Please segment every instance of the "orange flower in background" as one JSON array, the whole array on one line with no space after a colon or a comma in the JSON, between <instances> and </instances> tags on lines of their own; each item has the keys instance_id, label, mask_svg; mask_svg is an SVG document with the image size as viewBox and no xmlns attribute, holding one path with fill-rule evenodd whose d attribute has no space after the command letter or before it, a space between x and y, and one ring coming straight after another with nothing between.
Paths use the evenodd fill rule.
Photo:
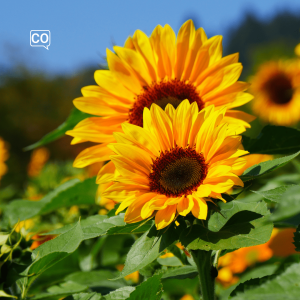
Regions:
<instances>
[{"instance_id":1,"label":"orange flower in background","mask_svg":"<svg viewBox=\"0 0 300 300\"><path fill-rule=\"evenodd\" d=\"M49 151L47 148L43 147L34 150L31 155L31 158L28 167L28 175L31 177L35 177L39 175L42 169L48 160L50 155Z\"/></svg>"},{"instance_id":2,"label":"orange flower in background","mask_svg":"<svg viewBox=\"0 0 300 300\"><path fill-rule=\"evenodd\" d=\"M212 201L211 198L224 200L220 194L230 192L233 186L243 186L243 183L235 173L247 162L241 157L249 152L240 149L241 137L236 135L238 125L230 123L224 123L226 110L216 110L211 106L199 111L196 103L190 104L188 100L184 100L176 109L171 105L167 105L165 111L154 103L150 109L144 108L144 121L143 128L132 124L124 123L123 127L124 133L114 133L117 143L108 145L115 154L110 157L116 168L114 177L107 176L108 182L115 181L112 185L106 189L103 195L108 198L121 203L116 213L126 209L125 222L132 223L154 217L156 226L159 230L166 227L180 215L185 216L191 212L197 219L206 219L208 210L207 201Z\"/></svg>"},{"instance_id":3,"label":"orange flower in background","mask_svg":"<svg viewBox=\"0 0 300 300\"><path fill-rule=\"evenodd\" d=\"M7 143L0 137L0 181L2 177L7 171L7 167L5 163L9 156L7 147Z\"/></svg>"},{"instance_id":4,"label":"orange flower in background","mask_svg":"<svg viewBox=\"0 0 300 300\"><path fill-rule=\"evenodd\" d=\"M263 262L269 260L272 256L282 257L286 257L292 254L296 253L294 243L293 245L293 240L295 229L291 228L281 230L274 228L272 234L271 239L267 243L260 245L245 248L241 248L235 251L226 254L219 259L219 268L217 280L224 286L229 286L235 283L239 280L239 277L234 275L244 272L248 267L255 265L258 262Z\"/></svg>"},{"instance_id":5,"label":"orange flower in background","mask_svg":"<svg viewBox=\"0 0 300 300\"><path fill-rule=\"evenodd\" d=\"M272 61L261 65L256 75L252 79L252 83L251 88L255 98L253 102L253 111L262 119L267 122L277 125L290 126L300 122L300 62L298 58L293 60L285 61Z\"/></svg>"},{"instance_id":6,"label":"orange flower in background","mask_svg":"<svg viewBox=\"0 0 300 300\"><path fill-rule=\"evenodd\" d=\"M296 230L293 228L290 228L282 230L274 229L272 238L269 242L269 247L272 251L274 256L282 257L286 257L292 254L297 253L295 249L295 245L293 244L294 240L294 234Z\"/></svg>"},{"instance_id":7,"label":"orange flower in background","mask_svg":"<svg viewBox=\"0 0 300 300\"><path fill-rule=\"evenodd\" d=\"M36 249L38 247L44 243L53 239L58 235L41 235L41 233L39 234L37 234L33 236L32 237L33 242L30 248L32 250Z\"/></svg>"},{"instance_id":8,"label":"orange flower in background","mask_svg":"<svg viewBox=\"0 0 300 300\"><path fill-rule=\"evenodd\" d=\"M238 53L222 57L222 36L215 36L208 39L202 27L196 30L191 19L181 26L177 37L169 25L156 27L150 37L138 29L125 43L124 47L114 46L114 53L107 49L107 59L109 70L99 70L95 72L95 80L99 86L87 86L82 89L83 96L74 100L74 104L79 110L97 116L83 120L72 130L66 133L74 137L72 144L88 141L97 143L97 145L86 149L80 153L74 162L75 167L81 168L99 161L107 161L112 152L106 147L108 143L114 142L113 132L122 132L121 124L125 122L130 124L143 126L143 108L148 108L154 103L164 109L167 104L171 104L176 108L183 100L188 99L190 103L195 103L199 111L213 104L217 110L227 107L226 116L226 122L238 125L237 134L250 127L249 122L253 120L253 117L245 113L234 109L250 101L253 97L244 91L249 87L247 83L237 81L242 71L242 65L238 61Z\"/></svg>"},{"instance_id":9,"label":"orange flower in background","mask_svg":"<svg viewBox=\"0 0 300 300\"><path fill-rule=\"evenodd\" d=\"M124 277L126 281L127 280L130 280L134 283L138 283L139 279L139 272L137 271L134 272ZM124 267L125 266L121 264L116 266L117 270L121 272L123 269Z\"/></svg>"}]
</instances>

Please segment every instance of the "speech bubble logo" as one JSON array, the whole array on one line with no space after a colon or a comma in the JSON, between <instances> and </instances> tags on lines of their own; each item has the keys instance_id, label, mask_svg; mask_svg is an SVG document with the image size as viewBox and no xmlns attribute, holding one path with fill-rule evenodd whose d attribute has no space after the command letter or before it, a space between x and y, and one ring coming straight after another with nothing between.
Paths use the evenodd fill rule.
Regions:
<instances>
[{"instance_id":1,"label":"speech bubble logo","mask_svg":"<svg viewBox=\"0 0 300 300\"><path fill-rule=\"evenodd\" d=\"M49 47L51 43L51 34L50 30L31 30L30 33L30 46L35 47L43 47L49 50Z\"/></svg>"}]
</instances>

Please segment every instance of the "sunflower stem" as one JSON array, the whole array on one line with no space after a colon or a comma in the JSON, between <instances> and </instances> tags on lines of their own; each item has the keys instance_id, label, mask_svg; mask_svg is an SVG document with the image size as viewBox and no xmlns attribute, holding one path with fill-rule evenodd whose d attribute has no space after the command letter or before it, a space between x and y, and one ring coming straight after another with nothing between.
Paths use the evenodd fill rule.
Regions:
<instances>
[{"instance_id":1,"label":"sunflower stem","mask_svg":"<svg viewBox=\"0 0 300 300\"><path fill-rule=\"evenodd\" d=\"M213 268L211 256L212 251L198 250L191 250L191 253L195 262L197 266L199 279L200 283L200 288L202 296L201 300L214 300L215 298L215 279L212 274L212 268Z\"/></svg>"}]
</instances>

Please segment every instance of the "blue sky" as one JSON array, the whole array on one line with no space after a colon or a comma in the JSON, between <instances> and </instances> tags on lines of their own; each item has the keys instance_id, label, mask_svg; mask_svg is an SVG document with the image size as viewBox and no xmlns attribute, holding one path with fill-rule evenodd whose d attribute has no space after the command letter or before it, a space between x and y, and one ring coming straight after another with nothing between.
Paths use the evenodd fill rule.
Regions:
<instances>
[{"instance_id":1,"label":"blue sky","mask_svg":"<svg viewBox=\"0 0 300 300\"><path fill-rule=\"evenodd\" d=\"M300 14L300 0L294 0L190 0L186 1L180 0L158 0L146 1L128 0L124 1L118 0L111 1L95 0L80 1L76 0L26 0L12 0L8 1L1 1L0 38L0 64L9 66L11 62L24 63L32 69L42 69L49 73L74 73L86 65L96 66L103 61L101 57L105 55L106 48L112 48L113 43L122 45L128 36L132 34L137 29L141 29L149 35L157 24L170 24L177 33L181 24L189 17L197 18L200 26L204 28L208 35L225 34L224 40L226 44L226 33L233 26L241 22L247 11L252 11L260 18L269 19L279 11L289 10ZM51 44L48 51L44 48L34 48L30 46L30 30L51 30Z\"/></svg>"}]
</instances>

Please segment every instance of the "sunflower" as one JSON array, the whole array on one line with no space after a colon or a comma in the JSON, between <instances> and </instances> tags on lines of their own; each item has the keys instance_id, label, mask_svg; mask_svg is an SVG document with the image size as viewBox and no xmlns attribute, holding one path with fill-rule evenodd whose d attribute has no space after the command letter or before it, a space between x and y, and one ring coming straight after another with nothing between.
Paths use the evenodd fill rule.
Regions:
<instances>
[{"instance_id":1,"label":"sunflower","mask_svg":"<svg viewBox=\"0 0 300 300\"><path fill-rule=\"evenodd\" d=\"M8 154L7 145L4 140L0 137L0 180L3 175L6 174L7 170L7 166L6 166L5 162L8 158L9 155Z\"/></svg>"},{"instance_id":2,"label":"sunflower","mask_svg":"<svg viewBox=\"0 0 300 300\"><path fill-rule=\"evenodd\" d=\"M290 126L296 124L300 119L300 63L298 59L296 60L282 61L276 61L268 62L262 65L255 76L252 79L252 83L251 87L256 99L253 102L253 111L260 117L267 122L277 125Z\"/></svg>"},{"instance_id":3,"label":"sunflower","mask_svg":"<svg viewBox=\"0 0 300 300\"><path fill-rule=\"evenodd\" d=\"M107 59L109 70L99 70L95 72L95 80L98 86L87 86L82 89L83 96L74 100L74 104L79 110L94 115L78 123L74 129L67 132L67 134L73 136L72 144L90 141L98 144L81 152L74 162L74 166L80 168L99 161L107 161L112 152L106 147L108 143L114 142L113 132L122 132L121 124L125 122L142 127L143 123L143 108L148 108L154 103L164 109L167 104L171 104L176 108L183 100L188 99L190 103L196 103L199 110L213 104L216 109L228 108L226 115L226 121L231 123L238 124L240 133L250 126L248 122L253 121L253 117L241 111L233 109L248 102L253 98L250 94L244 92L248 87L247 83L237 81L242 71L242 65L238 61L238 53L222 57L222 36L215 36L209 39L202 28L195 29L193 22L189 19L180 29L177 38L169 25L156 27L150 37L138 30L126 40L124 47L114 46L114 53L107 49Z\"/></svg>"},{"instance_id":4,"label":"sunflower","mask_svg":"<svg viewBox=\"0 0 300 300\"><path fill-rule=\"evenodd\" d=\"M188 100L184 100L176 109L168 103L164 111L160 106L153 104L150 109L144 108L143 127L127 123L122 123L123 133L113 133L117 142L108 146L115 154L110 157L112 162L117 168L113 179L114 183L103 192L104 196L121 203L116 213L122 211L127 208L125 215L125 222L134 223L155 216L155 223L158 230L168 226L179 215L185 216L191 212L197 219L206 219L208 210L207 201L212 201L211 198L223 199L221 194L231 190L233 186L243 186L243 181L235 174L247 162L241 156L249 153L241 149L241 137L235 134L240 125L224 123L226 109L216 109L212 105L200 111L197 103L190 104Z\"/></svg>"}]
</instances>

